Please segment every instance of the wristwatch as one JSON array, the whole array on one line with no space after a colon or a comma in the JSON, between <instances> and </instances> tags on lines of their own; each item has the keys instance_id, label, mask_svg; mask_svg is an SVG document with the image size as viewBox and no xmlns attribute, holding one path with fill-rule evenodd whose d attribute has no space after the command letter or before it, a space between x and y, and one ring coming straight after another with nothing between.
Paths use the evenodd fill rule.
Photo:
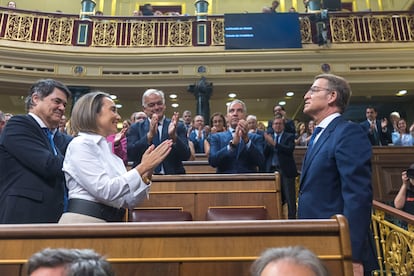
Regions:
<instances>
[{"instance_id":1,"label":"wristwatch","mask_svg":"<svg viewBox=\"0 0 414 276\"><path fill-rule=\"evenodd\" d=\"M151 184L151 177L145 176L140 177L142 178L143 182L147 185Z\"/></svg>"},{"instance_id":2,"label":"wristwatch","mask_svg":"<svg viewBox=\"0 0 414 276\"><path fill-rule=\"evenodd\" d=\"M233 144L233 142L234 141L230 140L229 145L231 149L233 149L237 148L237 145Z\"/></svg>"}]
</instances>

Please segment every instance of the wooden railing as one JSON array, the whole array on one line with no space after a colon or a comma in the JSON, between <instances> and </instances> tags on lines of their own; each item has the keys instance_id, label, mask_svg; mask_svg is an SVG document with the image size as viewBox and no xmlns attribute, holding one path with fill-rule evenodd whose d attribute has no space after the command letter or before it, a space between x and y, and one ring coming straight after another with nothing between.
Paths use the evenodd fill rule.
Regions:
<instances>
[{"instance_id":1,"label":"wooden railing","mask_svg":"<svg viewBox=\"0 0 414 276\"><path fill-rule=\"evenodd\" d=\"M225 46L224 17L223 15L208 16L208 20L202 23L198 22L195 16L132 17L91 16L90 20L81 20L78 15L55 13L48 13L19 10L8 10L0 7L0 39L16 41L58 45L75 46L110 47L185 47L202 46ZM322 19L320 14L300 14L300 25L303 45L321 43L322 30L326 30L327 35L325 43L341 44L348 43L379 43L414 42L413 12L397 12L348 13L330 12L327 19ZM206 24L205 37L201 43L198 38L197 29L200 24Z\"/></svg>"},{"instance_id":2,"label":"wooden railing","mask_svg":"<svg viewBox=\"0 0 414 276\"><path fill-rule=\"evenodd\" d=\"M373 205L374 211L372 217L372 227L378 255L381 275L413 275L414 271L414 216L377 201L373 201Z\"/></svg>"},{"instance_id":3,"label":"wooden railing","mask_svg":"<svg viewBox=\"0 0 414 276\"><path fill-rule=\"evenodd\" d=\"M0 225L0 275L25 275L18 272L26 270L21 267L33 253L47 247L82 248L90 248L107 257L114 266L117 275L137 275L156 276L160 275L179 276L197 275L202 276L248 276L251 263L267 248L300 245L314 251L324 263L333 276L352 276L352 257L347 220L342 216L336 216L332 219L318 220L274 220L256 221L184 222L144 223L82 224L72 225L45 224L17 225Z\"/></svg>"}]
</instances>

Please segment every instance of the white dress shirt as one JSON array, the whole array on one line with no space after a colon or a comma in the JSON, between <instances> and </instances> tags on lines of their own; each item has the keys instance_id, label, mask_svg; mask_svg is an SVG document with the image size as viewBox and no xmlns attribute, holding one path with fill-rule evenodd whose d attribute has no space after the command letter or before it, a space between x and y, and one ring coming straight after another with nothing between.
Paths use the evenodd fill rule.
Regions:
<instances>
[{"instance_id":1,"label":"white dress shirt","mask_svg":"<svg viewBox=\"0 0 414 276\"><path fill-rule=\"evenodd\" d=\"M104 137L96 134L86 133L79 132L79 136L74 138L68 146L63 166L63 170L65 174L66 183L69 193L69 199L75 198L98 202L114 207L134 208L138 203L148 196L150 185L146 185L135 168L127 171L123 162L119 157L112 153L111 147Z\"/></svg>"}]
</instances>

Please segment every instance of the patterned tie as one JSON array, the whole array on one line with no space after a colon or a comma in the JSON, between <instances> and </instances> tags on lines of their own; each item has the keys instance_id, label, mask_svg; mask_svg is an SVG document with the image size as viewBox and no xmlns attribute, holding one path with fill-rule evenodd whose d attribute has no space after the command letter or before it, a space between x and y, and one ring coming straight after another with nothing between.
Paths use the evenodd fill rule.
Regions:
<instances>
[{"instance_id":1,"label":"patterned tie","mask_svg":"<svg viewBox=\"0 0 414 276\"><path fill-rule=\"evenodd\" d=\"M310 153L311 152L315 137L321 132L323 128L321 127L317 127L314 131L309 142L308 148L307 151L308 152Z\"/></svg>"},{"instance_id":2,"label":"patterned tie","mask_svg":"<svg viewBox=\"0 0 414 276\"><path fill-rule=\"evenodd\" d=\"M54 152L54 155L57 155L57 152L53 138L53 134L52 131L47 128L43 128L44 131L47 136L51 146Z\"/></svg>"}]
</instances>

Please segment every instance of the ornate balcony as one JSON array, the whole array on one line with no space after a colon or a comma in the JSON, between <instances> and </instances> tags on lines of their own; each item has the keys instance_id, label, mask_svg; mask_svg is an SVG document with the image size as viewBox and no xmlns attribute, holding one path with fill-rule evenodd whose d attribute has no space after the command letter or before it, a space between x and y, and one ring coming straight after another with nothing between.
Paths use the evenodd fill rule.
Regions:
<instances>
[{"instance_id":1,"label":"ornate balcony","mask_svg":"<svg viewBox=\"0 0 414 276\"><path fill-rule=\"evenodd\" d=\"M12 13L8 10L2 9L0 15L0 22L1 28L0 39L48 44L74 46L109 47L183 47L206 46L224 46L224 16L209 16L206 22L199 23L194 16L150 17L91 17L91 20L81 20L78 15L53 14L24 11L16 11ZM375 12L345 13L331 12L325 20L321 18L320 14L300 14L300 23L303 45L322 44L377 43L413 42L414 26L413 14L409 12ZM207 24L205 39L201 44L196 33L198 24ZM324 29L327 37L322 38Z\"/></svg>"}]
</instances>

